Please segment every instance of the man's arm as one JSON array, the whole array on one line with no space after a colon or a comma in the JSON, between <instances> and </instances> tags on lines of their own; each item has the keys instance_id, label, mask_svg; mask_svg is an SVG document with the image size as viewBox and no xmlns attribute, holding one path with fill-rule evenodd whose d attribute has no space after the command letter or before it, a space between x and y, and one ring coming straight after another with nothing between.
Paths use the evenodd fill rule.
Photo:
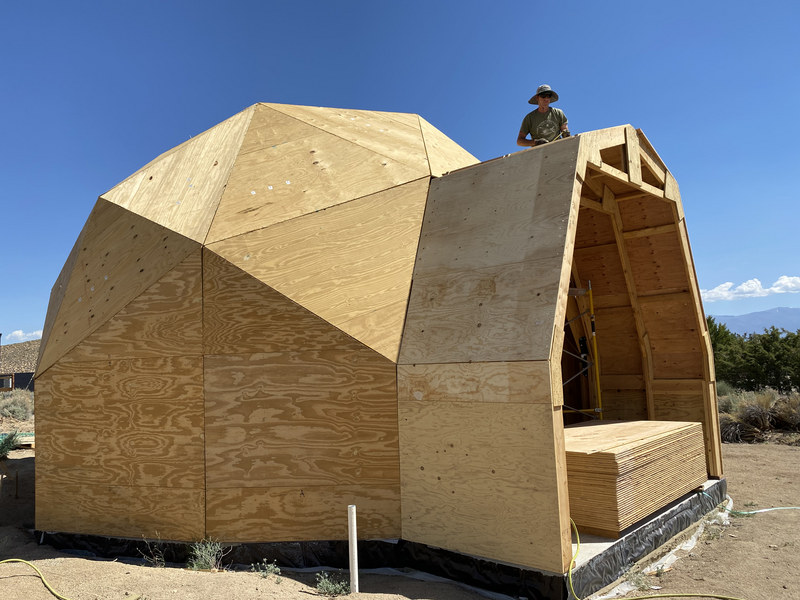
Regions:
<instances>
[{"instance_id":1,"label":"man's arm","mask_svg":"<svg viewBox=\"0 0 800 600\"><path fill-rule=\"evenodd\" d=\"M539 145L543 143L547 143L547 140L543 139L530 140L526 138L527 134L522 131L518 134L517 145L523 147L531 147Z\"/></svg>"}]
</instances>

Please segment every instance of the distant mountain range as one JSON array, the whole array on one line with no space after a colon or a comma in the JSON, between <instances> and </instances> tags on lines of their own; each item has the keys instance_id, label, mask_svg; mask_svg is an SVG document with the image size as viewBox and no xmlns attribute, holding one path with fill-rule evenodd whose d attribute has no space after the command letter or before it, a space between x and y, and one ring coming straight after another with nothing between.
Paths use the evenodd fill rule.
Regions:
<instances>
[{"instance_id":1,"label":"distant mountain range","mask_svg":"<svg viewBox=\"0 0 800 600\"><path fill-rule=\"evenodd\" d=\"M724 323L730 331L742 335L749 333L760 333L773 326L793 332L800 330L800 308L793 308L781 307L737 316L717 315L712 315L718 323Z\"/></svg>"}]
</instances>

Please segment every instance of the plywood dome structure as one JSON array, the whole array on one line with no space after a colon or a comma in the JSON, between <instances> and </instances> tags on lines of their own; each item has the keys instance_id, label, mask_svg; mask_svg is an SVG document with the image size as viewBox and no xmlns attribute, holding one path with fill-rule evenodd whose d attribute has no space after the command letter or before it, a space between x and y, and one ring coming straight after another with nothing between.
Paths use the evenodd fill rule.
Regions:
<instances>
[{"instance_id":1,"label":"plywood dome structure","mask_svg":"<svg viewBox=\"0 0 800 600\"><path fill-rule=\"evenodd\" d=\"M589 330L582 299L567 293L591 278L596 302L600 383L606 418L703 422L707 472L721 477L712 358L676 182L641 132L627 126L592 132L482 164L417 115L259 103L154 160L98 199L52 291L37 370L37 529L136 538L191 540L210 536L228 543L344 539L347 504L358 505L360 537L402 539L563 574L571 558L563 399L587 409L597 404L597 386L564 387L562 349Z\"/></svg>"}]
</instances>

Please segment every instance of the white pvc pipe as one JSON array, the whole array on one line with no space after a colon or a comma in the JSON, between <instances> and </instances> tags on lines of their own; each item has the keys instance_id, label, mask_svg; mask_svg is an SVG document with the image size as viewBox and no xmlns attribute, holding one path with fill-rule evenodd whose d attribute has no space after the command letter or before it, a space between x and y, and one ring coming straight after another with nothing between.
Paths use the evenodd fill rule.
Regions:
<instances>
[{"instance_id":1,"label":"white pvc pipe","mask_svg":"<svg viewBox=\"0 0 800 600\"><path fill-rule=\"evenodd\" d=\"M349 551L350 573L350 583L351 593L359 593L358 570L357 541L356 518L356 505L348 505L348 531Z\"/></svg>"}]
</instances>

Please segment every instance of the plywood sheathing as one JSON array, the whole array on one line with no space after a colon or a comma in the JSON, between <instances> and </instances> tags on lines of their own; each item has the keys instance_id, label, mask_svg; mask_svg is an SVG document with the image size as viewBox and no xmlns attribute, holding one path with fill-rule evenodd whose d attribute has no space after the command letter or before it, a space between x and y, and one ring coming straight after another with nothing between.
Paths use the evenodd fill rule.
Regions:
<instances>
[{"instance_id":1,"label":"plywood sheathing","mask_svg":"<svg viewBox=\"0 0 800 600\"><path fill-rule=\"evenodd\" d=\"M604 421L565 429L570 497L570 511L579 531L616 539L623 530L700 485L706 480L706 474L701 427L699 423L685 422L624 422Z\"/></svg>"},{"instance_id":2,"label":"plywood sheathing","mask_svg":"<svg viewBox=\"0 0 800 600\"><path fill-rule=\"evenodd\" d=\"M357 503L365 524L359 535L371 537L400 537L400 506L396 379L395 364L210 251L205 251L205 369L206 469L208 534L224 541L268 541L336 539L346 527L347 504Z\"/></svg>"},{"instance_id":3,"label":"plywood sheathing","mask_svg":"<svg viewBox=\"0 0 800 600\"><path fill-rule=\"evenodd\" d=\"M356 117L337 117L327 109L278 105L258 105L206 241L207 245L324 209L429 176L420 128L413 129L392 120L391 132L385 130L387 119L378 113L370 113ZM356 128L362 120L374 121L374 127L369 127ZM346 118L346 122L352 129L345 128L341 118ZM366 131L363 137L354 133Z\"/></svg>"},{"instance_id":4,"label":"plywood sheathing","mask_svg":"<svg viewBox=\"0 0 800 600\"><path fill-rule=\"evenodd\" d=\"M51 289L45 321L37 359L37 377L41 372L38 366L42 364L42 357L48 345L51 334L59 311L68 287L69 282L80 250L87 224L85 224L63 266L56 281Z\"/></svg>"},{"instance_id":5,"label":"plywood sheathing","mask_svg":"<svg viewBox=\"0 0 800 600\"><path fill-rule=\"evenodd\" d=\"M37 374L41 374L80 342L90 335L134 299L199 247L199 243L99 198L86 224L81 244L52 329L37 368Z\"/></svg>"},{"instance_id":6,"label":"plywood sheathing","mask_svg":"<svg viewBox=\"0 0 800 600\"><path fill-rule=\"evenodd\" d=\"M202 269L201 250L197 249L185 259L69 352L61 358L60 363L170 356L202 355Z\"/></svg>"},{"instance_id":7,"label":"plywood sheathing","mask_svg":"<svg viewBox=\"0 0 800 600\"><path fill-rule=\"evenodd\" d=\"M557 483L556 440L550 403L455 402L418 400L412 395L399 397L403 522L402 535L405 539L455 551L562 573L569 557L563 560L564 542L560 524L561 510L555 490ZM515 395L524 395L524 390L516 390Z\"/></svg>"},{"instance_id":8,"label":"plywood sheathing","mask_svg":"<svg viewBox=\"0 0 800 600\"><path fill-rule=\"evenodd\" d=\"M393 361L397 360L415 256L428 188L428 178L418 180L312 214L209 245L209 249Z\"/></svg>"},{"instance_id":9,"label":"plywood sheathing","mask_svg":"<svg viewBox=\"0 0 800 600\"><path fill-rule=\"evenodd\" d=\"M101 196L105 199L200 243L204 241L253 114L253 106L245 110L156 159L118 185Z\"/></svg>"},{"instance_id":10,"label":"plywood sheathing","mask_svg":"<svg viewBox=\"0 0 800 600\"><path fill-rule=\"evenodd\" d=\"M44 529L78 533L187 540L202 537L205 528L202 357L196 356L66 363L57 363L37 378L37 423L36 524Z\"/></svg>"},{"instance_id":11,"label":"plywood sheathing","mask_svg":"<svg viewBox=\"0 0 800 600\"><path fill-rule=\"evenodd\" d=\"M577 146L576 141L559 143L545 153L521 152L503 160L472 167L433 181L421 235L400 358L401 364L537 360L549 360L570 218Z\"/></svg>"},{"instance_id":12,"label":"plywood sheathing","mask_svg":"<svg viewBox=\"0 0 800 600\"><path fill-rule=\"evenodd\" d=\"M469 166L479 164L477 159L421 117L418 118L423 136L431 173L434 177L439 177L445 173Z\"/></svg>"},{"instance_id":13,"label":"plywood sheathing","mask_svg":"<svg viewBox=\"0 0 800 600\"><path fill-rule=\"evenodd\" d=\"M398 368L403 539L563 573L569 562L570 542L563 443L560 366L553 367L551 352L560 351L561 335L571 268L572 242L579 198L574 176L579 142L573 140L457 171L433 181L425 216Z\"/></svg>"}]
</instances>

